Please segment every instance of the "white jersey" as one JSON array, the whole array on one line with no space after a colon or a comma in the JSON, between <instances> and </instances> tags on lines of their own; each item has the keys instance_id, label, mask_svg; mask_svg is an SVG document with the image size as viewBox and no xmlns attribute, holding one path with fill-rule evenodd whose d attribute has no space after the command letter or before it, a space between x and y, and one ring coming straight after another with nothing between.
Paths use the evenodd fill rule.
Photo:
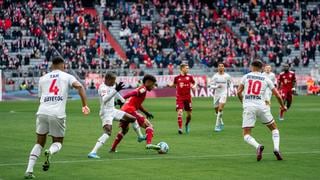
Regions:
<instances>
[{"instance_id":1,"label":"white jersey","mask_svg":"<svg viewBox=\"0 0 320 180\"><path fill-rule=\"evenodd\" d=\"M63 118L66 117L66 112L65 112L68 95L69 88L72 87L73 82L78 82L75 77L67 73L60 70L55 70L41 77L39 81L39 86L38 90L40 99L40 105L38 109L37 115L41 114L45 115L54 116L59 118Z\"/></svg>"},{"instance_id":2,"label":"white jersey","mask_svg":"<svg viewBox=\"0 0 320 180\"><path fill-rule=\"evenodd\" d=\"M217 73L211 78L210 88L215 89L214 96L227 96L228 92L228 89L231 85L231 76L227 73L221 74ZM222 87L218 88L219 84Z\"/></svg>"},{"instance_id":3,"label":"white jersey","mask_svg":"<svg viewBox=\"0 0 320 180\"><path fill-rule=\"evenodd\" d=\"M100 116L102 116L107 113L109 113L115 109L115 107L114 102L115 98L120 99L123 103L124 101L124 100L122 96L115 90L115 85L113 86L108 86L104 83L99 86L98 93L100 97Z\"/></svg>"},{"instance_id":4,"label":"white jersey","mask_svg":"<svg viewBox=\"0 0 320 180\"><path fill-rule=\"evenodd\" d=\"M275 74L272 72L268 73L264 72L263 75L270 79L275 86L277 84L277 80ZM265 93L265 100L270 102L271 101L272 93L271 89L267 89Z\"/></svg>"},{"instance_id":5,"label":"white jersey","mask_svg":"<svg viewBox=\"0 0 320 180\"><path fill-rule=\"evenodd\" d=\"M278 84L277 83L277 80L275 74L272 72L268 73L264 72L263 75L267 77L271 80L274 85Z\"/></svg>"},{"instance_id":6,"label":"white jersey","mask_svg":"<svg viewBox=\"0 0 320 180\"><path fill-rule=\"evenodd\" d=\"M271 89L275 88L274 84L271 81L271 80L259 72L252 72L243 76L241 82L244 86L243 103L243 107L254 106L265 106L265 93L267 89Z\"/></svg>"}]
</instances>

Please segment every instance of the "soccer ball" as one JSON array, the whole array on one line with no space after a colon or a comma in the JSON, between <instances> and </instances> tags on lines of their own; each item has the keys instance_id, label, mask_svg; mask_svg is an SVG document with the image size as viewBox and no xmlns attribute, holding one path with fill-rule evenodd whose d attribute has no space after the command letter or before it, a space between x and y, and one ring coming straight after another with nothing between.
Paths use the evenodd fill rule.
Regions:
<instances>
[{"instance_id":1,"label":"soccer ball","mask_svg":"<svg viewBox=\"0 0 320 180\"><path fill-rule=\"evenodd\" d=\"M160 150L158 150L159 155L160 154L164 154L168 153L169 149L169 147L167 143L165 142L160 142L156 145L160 146Z\"/></svg>"}]
</instances>

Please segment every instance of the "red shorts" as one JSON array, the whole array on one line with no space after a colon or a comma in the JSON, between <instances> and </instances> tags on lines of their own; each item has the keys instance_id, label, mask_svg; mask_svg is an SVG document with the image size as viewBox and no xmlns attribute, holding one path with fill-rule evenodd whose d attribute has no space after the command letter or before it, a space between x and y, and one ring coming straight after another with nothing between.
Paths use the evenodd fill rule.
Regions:
<instances>
[{"instance_id":1,"label":"red shorts","mask_svg":"<svg viewBox=\"0 0 320 180\"><path fill-rule=\"evenodd\" d=\"M293 93L290 89L289 91L281 91L281 95L284 101L286 101L290 103L292 102Z\"/></svg>"},{"instance_id":2,"label":"red shorts","mask_svg":"<svg viewBox=\"0 0 320 180\"><path fill-rule=\"evenodd\" d=\"M191 98L189 99L176 99L176 110L180 109L184 109L186 111L192 111L192 103Z\"/></svg>"},{"instance_id":3,"label":"red shorts","mask_svg":"<svg viewBox=\"0 0 320 180\"><path fill-rule=\"evenodd\" d=\"M145 121L145 117L143 115L136 111L131 112L129 113L128 111L128 113L136 118L139 125L139 126L143 126L143 125Z\"/></svg>"}]
</instances>

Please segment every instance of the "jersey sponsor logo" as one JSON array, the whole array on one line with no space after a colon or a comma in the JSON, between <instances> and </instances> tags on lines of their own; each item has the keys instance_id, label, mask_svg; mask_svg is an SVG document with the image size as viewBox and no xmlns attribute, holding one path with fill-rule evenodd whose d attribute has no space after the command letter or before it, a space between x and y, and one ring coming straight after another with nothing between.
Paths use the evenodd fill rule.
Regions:
<instances>
[{"instance_id":1,"label":"jersey sponsor logo","mask_svg":"<svg viewBox=\"0 0 320 180\"><path fill-rule=\"evenodd\" d=\"M54 102L63 101L63 96L48 96L44 97L44 102Z\"/></svg>"},{"instance_id":2,"label":"jersey sponsor logo","mask_svg":"<svg viewBox=\"0 0 320 180\"><path fill-rule=\"evenodd\" d=\"M245 95L245 99L252 100L261 100L261 96L253 95Z\"/></svg>"},{"instance_id":3,"label":"jersey sponsor logo","mask_svg":"<svg viewBox=\"0 0 320 180\"><path fill-rule=\"evenodd\" d=\"M146 91L145 88L141 88L139 91L140 93L144 93Z\"/></svg>"}]
</instances>

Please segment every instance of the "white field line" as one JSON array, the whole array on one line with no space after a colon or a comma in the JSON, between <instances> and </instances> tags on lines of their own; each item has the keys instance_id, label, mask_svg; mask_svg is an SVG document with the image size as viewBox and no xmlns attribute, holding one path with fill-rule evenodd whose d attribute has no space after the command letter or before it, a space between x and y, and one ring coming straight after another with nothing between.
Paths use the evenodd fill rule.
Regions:
<instances>
[{"instance_id":1,"label":"white field line","mask_svg":"<svg viewBox=\"0 0 320 180\"><path fill-rule=\"evenodd\" d=\"M130 158L110 159L86 159L80 160L60 161L55 161L51 163L53 164L70 164L74 163L93 162L102 162L121 161L141 160L150 160L169 159L167 160L174 159L199 159L221 157L228 157L247 156L256 156L254 155L256 154L253 153L249 154L229 154L211 155L191 156L172 156L160 155L156 157L144 157ZM320 154L320 151L307 151L303 152L286 152L281 154L288 154L286 155L295 154ZM27 165L27 162L22 163L22 162L18 163L0 163L0 167L11 166L18 166ZM262 153L265 154L274 154L272 153Z\"/></svg>"}]
</instances>

